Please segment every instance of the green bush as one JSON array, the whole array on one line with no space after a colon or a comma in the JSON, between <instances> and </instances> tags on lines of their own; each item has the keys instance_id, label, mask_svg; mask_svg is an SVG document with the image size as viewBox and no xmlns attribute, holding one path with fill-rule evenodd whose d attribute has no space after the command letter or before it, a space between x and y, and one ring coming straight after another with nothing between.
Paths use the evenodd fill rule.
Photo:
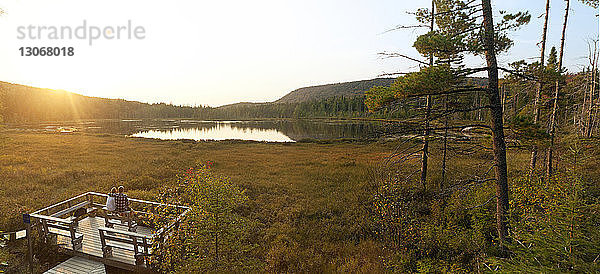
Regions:
<instances>
[{"instance_id":1,"label":"green bush","mask_svg":"<svg viewBox=\"0 0 600 274\"><path fill-rule=\"evenodd\" d=\"M568 272L591 273L600 271L600 265L597 261L600 253L600 235L599 218L600 203L598 198L588 192L590 184L583 181L576 175L572 173L558 174L548 180L533 175L532 179L524 177L516 181L513 187L513 198L511 202L511 222L513 243L510 249L512 254L509 259L496 261L506 271L547 272Z\"/></svg>"},{"instance_id":2,"label":"green bush","mask_svg":"<svg viewBox=\"0 0 600 274\"><path fill-rule=\"evenodd\" d=\"M229 182L226 177L216 175L206 165L196 169L190 169L184 174L178 177L179 184L177 188L164 191L161 198L163 202L188 205L191 210L179 227L164 245L155 249L156 266L162 271L189 272L230 272L251 271L261 266L254 253L256 246L251 240L256 232L256 224L248 218L239 213L241 208L246 204L248 199L244 191ZM173 214L167 208L163 208L163 215ZM158 225L164 225L161 221L157 220Z\"/></svg>"}]
</instances>

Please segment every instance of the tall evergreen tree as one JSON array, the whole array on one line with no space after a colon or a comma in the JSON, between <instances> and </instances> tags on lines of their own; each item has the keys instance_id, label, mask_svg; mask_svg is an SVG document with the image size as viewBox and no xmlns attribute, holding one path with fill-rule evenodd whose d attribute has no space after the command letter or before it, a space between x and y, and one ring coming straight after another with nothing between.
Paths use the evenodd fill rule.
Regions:
<instances>
[{"instance_id":1,"label":"tall evergreen tree","mask_svg":"<svg viewBox=\"0 0 600 274\"><path fill-rule=\"evenodd\" d=\"M502 105L498 87L498 66L495 53L505 51L513 44L507 35L509 31L529 22L531 16L527 13L521 12L513 14L503 13L502 21L497 24L493 23L491 4L489 0L484 0L479 4L474 4L474 1L448 0L436 0L437 11L435 19L438 30L429 32L418 37L413 46L425 57L434 56L439 59L436 65L423 68L419 71L407 74L398 78L390 88L375 88L370 90L367 95L368 106L375 109L403 99L419 97L442 96L450 94L463 94L471 92L486 92L488 105L470 109L459 107L454 110L465 112L482 109L489 109L491 113L491 121L489 125L476 124L463 126L471 126L489 128L492 133L496 188L497 208L497 230L502 247L507 236L506 215L508 208L508 192L506 156L506 148L504 137ZM487 63L487 67L479 68L465 68L461 63L464 54L484 55ZM488 71L488 85L484 88L473 85L466 81L466 76L483 71ZM430 11L420 9L416 14L420 22L430 22Z\"/></svg>"}]
</instances>

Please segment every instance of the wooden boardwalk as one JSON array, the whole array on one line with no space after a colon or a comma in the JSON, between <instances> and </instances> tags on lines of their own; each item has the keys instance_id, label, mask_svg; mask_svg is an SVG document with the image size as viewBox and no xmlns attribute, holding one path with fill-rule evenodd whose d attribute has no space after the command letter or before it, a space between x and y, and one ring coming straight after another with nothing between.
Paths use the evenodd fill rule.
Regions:
<instances>
[{"instance_id":1,"label":"wooden boardwalk","mask_svg":"<svg viewBox=\"0 0 600 274\"><path fill-rule=\"evenodd\" d=\"M46 274L56 274L60 273L75 274L88 274L106 274L105 266L102 263L86 259L79 257L72 257L66 261L43 273Z\"/></svg>"},{"instance_id":2,"label":"wooden boardwalk","mask_svg":"<svg viewBox=\"0 0 600 274\"><path fill-rule=\"evenodd\" d=\"M152 217L166 223L156 230L142 226L136 221L123 219L127 224L122 224L123 217L106 214L103 208L108 195L94 192L87 192L30 213L23 214L23 219L27 226L28 236L31 229L38 229L45 241L55 242L59 247L59 251L75 257L60 265L50 273L62 273L61 267L67 268L80 269L82 273L87 273L83 267L101 264L124 270L139 272L153 272L152 266L147 264L151 261L152 249L155 245L162 246L179 226L181 221L191 209L186 206L182 206L159 203L129 198L130 206L136 210L136 216L146 220ZM166 215L161 215L161 208L166 208L171 212ZM35 253L30 244L29 254ZM106 228L107 222L112 228ZM16 238L18 235L8 237ZM78 273L70 271L66 273Z\"/></svg>"},{"instance_id":3,"label":"wooden boardwalk","mask_svg":"<svg viewBox=\"0 0 600 274\"><path fill-rule=\"evenodd\" d=\"M104 218L100 217L87 217L80 221L76 229L77 232L83 234L82 248L74 251L73 250L70 237L58 235L57 238L57 242L61 248L63 248L76 256L87 257L96 261L100 261L113 266L128 265L135 266L135 259L133 251L117 248L113 249L113 256L108 258L103 258L103 256L98 228L104 227ZM136 233L151 236L153 233L152 229L146 227L138 226ZM115 225L115 229L125 231L127 231L127 226L123 226Z\"/></svg>"}]
</instances>

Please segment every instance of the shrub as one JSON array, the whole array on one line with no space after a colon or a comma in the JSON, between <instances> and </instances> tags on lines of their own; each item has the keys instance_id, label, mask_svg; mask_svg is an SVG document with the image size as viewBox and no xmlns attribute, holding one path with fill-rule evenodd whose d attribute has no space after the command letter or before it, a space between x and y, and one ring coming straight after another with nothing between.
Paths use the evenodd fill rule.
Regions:
<instances>
[{"instance_id":1,"label":"shrub","mask_svg":"<svg viewBox=\"0 0 600 274\"><path fill-rule=\"evenodd\" d=\"M261 265L254 257L255 244L250 241L253 234L255 225L250 219L240 214L240 209L248 200L245 191L230 183L226 177L215 175L208 167L204 165L197 169L190 169L184 174L178 177L178 188L165 190L162 194L161 200L167 203L184 204L192 208L173 236L161 247L156 247L155 255L160 258L157 267L164 271L187 272L213 272L232 271L236 272L252 270ZM170 213L168 208L162 208L165 214Z\"/></svg>"},{"instance_id":2,"label":"shrub","mask_svg":"<svg viewBox=\"0 0 600 274\"><path fill-rule=\"evenodd\" d=\"M511 247L512 254L509 259L496 261L505 270L509 270L532 272L565 272L570 271L584 273L600 272L600 266L596 261L600 253L600 232L598 212L600 208L600 201L588 192L589 184L582 181L578 176L572 174L559 174L547 180L534 176L530 178L521 178L515 182L513 197L511 204L511 222L513 243Z\"/></svg>"}]
</instances>

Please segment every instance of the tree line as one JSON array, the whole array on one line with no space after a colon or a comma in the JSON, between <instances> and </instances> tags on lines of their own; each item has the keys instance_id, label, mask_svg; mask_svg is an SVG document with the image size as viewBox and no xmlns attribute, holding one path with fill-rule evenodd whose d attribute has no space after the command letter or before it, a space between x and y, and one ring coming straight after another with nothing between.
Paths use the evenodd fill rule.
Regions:
<instances>
[{"instance_id":1,"label":"tree line","mask_svg":"<svg viewBox=\"0 0 600 274\"><path fill-rule=\"evenodd\" d=\"M185 106L162 103L150 104L120 99L108 99L84 96L64 91L59 91L36 88L6 83L0 83L0 101L3 107L0 109L0 113L6 123L30 123L50 121L67 121L83 119L133 119L179 118L232 120L237 119L286 118L333 117L376 117L399 118L403 114L399 111L382 111L374 114L367 111L364 96L340 96L295 103L240 103L218 107L200 106Z\"/></svg>"}]
</instances>

